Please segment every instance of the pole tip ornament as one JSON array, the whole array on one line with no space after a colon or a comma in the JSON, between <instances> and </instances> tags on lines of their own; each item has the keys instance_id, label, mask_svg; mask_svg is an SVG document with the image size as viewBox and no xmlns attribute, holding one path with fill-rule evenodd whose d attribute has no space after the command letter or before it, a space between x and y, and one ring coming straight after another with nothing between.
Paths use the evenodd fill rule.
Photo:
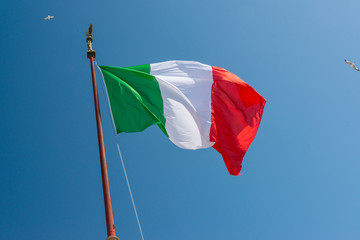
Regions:
<instances>
[{"instance_id":1,"label":"pole tip ornament","mask_svg":"<svg viewBox=\"0 0 360 240\"><path fill-rule=\"evenodd\" d=\"M87 54L87 58L91 58L91 57L95 58L95 52L92 48L92 44L93 40L92 31L93 28L91 22L88 29L88 31L86 33L87 39L86 37L87 45L87 49L88 47Z\"/></svg>"}]
</instances>

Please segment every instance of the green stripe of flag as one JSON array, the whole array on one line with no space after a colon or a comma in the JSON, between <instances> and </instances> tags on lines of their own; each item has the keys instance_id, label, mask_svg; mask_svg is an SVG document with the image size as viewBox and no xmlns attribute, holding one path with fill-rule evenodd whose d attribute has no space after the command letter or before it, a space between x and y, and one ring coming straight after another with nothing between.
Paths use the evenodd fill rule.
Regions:
<instances>
[{"instance_id":1,"label":"green stripe of flag","mask_svg":"<svg viewBox=\"0 0 360 240\"><path fill-rule=\"evenodd\" d=\"M149 74L150 70L150 65L142 65L132 67L124 68L105 66L99 66L103 74L109 98L112 113L117 133L124 132L137 132L142 131L153 124L157 124L162 131L168 136L165 127L165 119L163 109L163 102L159 85L155 77Z\"/></svg>"}]
</instances>

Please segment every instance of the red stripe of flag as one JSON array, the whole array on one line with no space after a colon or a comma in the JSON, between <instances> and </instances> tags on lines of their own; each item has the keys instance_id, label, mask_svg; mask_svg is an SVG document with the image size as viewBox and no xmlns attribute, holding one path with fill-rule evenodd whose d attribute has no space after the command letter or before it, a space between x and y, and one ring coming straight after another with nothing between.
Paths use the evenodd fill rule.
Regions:
<instances>
[{"instance_id":1,"label":"red stripe of flag","mask_svg":"<svg viewBox=\"0 0 360 240\"><path fill-rule=\"evenodd\" d=\"M211 91L211 117L212 123L210 131L210 141L216 142L213 146L223 157L225 163L228 170L231 175L240 175L243 158L246 152L256 135L261 119L266 100L251 87L240 78L224 69L217 67L212 67L213 75L213 83Z\"/></svg>"}]
</instances>

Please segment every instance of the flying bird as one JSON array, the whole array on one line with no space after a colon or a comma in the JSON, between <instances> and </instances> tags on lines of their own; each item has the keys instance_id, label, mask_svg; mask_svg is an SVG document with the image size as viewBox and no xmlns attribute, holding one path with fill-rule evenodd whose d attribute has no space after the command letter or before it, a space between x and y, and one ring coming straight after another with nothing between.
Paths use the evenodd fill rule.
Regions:
<instances>
[{"instance_id":1,"label":"flying bird","mask_svg":"<svg viewBox=\"0 0 360 240\"><path fill-rule=\"evenodd\" d=\"M348 61L345 59L345 62L353 68L354 70L359 71L359 67L358 69L355 65L355 62L352 62L352 63Z\"/></svg>"},{"instance_id":2,"label":"flying bird","mask_svg":"<svg viewBox=\"0 0 360 240\"><path fill-rule=\"evenodd\" d=\"M55 17L53 16L48 15L48 16L43 19L45 20L49 20Z\"/></svg>"}]
</instances>

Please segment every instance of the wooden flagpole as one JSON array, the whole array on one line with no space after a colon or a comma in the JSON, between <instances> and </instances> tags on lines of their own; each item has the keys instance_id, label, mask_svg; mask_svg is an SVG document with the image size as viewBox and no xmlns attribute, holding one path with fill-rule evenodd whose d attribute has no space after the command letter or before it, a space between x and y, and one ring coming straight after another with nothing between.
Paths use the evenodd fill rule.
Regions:
<instances>
[{"instance_id":1,"label":"wooden flagpole","mask_svg":"<svg viewBox=\"0 0 360 240\"><path fill-rule=\"evenodd\" d=\"M92 24L90 24L88 31L86 34L87 38L86 38L88 50L87 51L87 58L90 59L92 79L95 108L97 128L99 148L100 160L103 191L105 210L107 230L107 236L108 236L106 240L118 240L120 239L116 236L113 215L111 200L109 183L106 159L104 142L103 137L102 125L101 120L100 111L96 81L95 71L94 66L95 52L92 48L93 37L92 36Z\"/></svg>"}]
</instances>

